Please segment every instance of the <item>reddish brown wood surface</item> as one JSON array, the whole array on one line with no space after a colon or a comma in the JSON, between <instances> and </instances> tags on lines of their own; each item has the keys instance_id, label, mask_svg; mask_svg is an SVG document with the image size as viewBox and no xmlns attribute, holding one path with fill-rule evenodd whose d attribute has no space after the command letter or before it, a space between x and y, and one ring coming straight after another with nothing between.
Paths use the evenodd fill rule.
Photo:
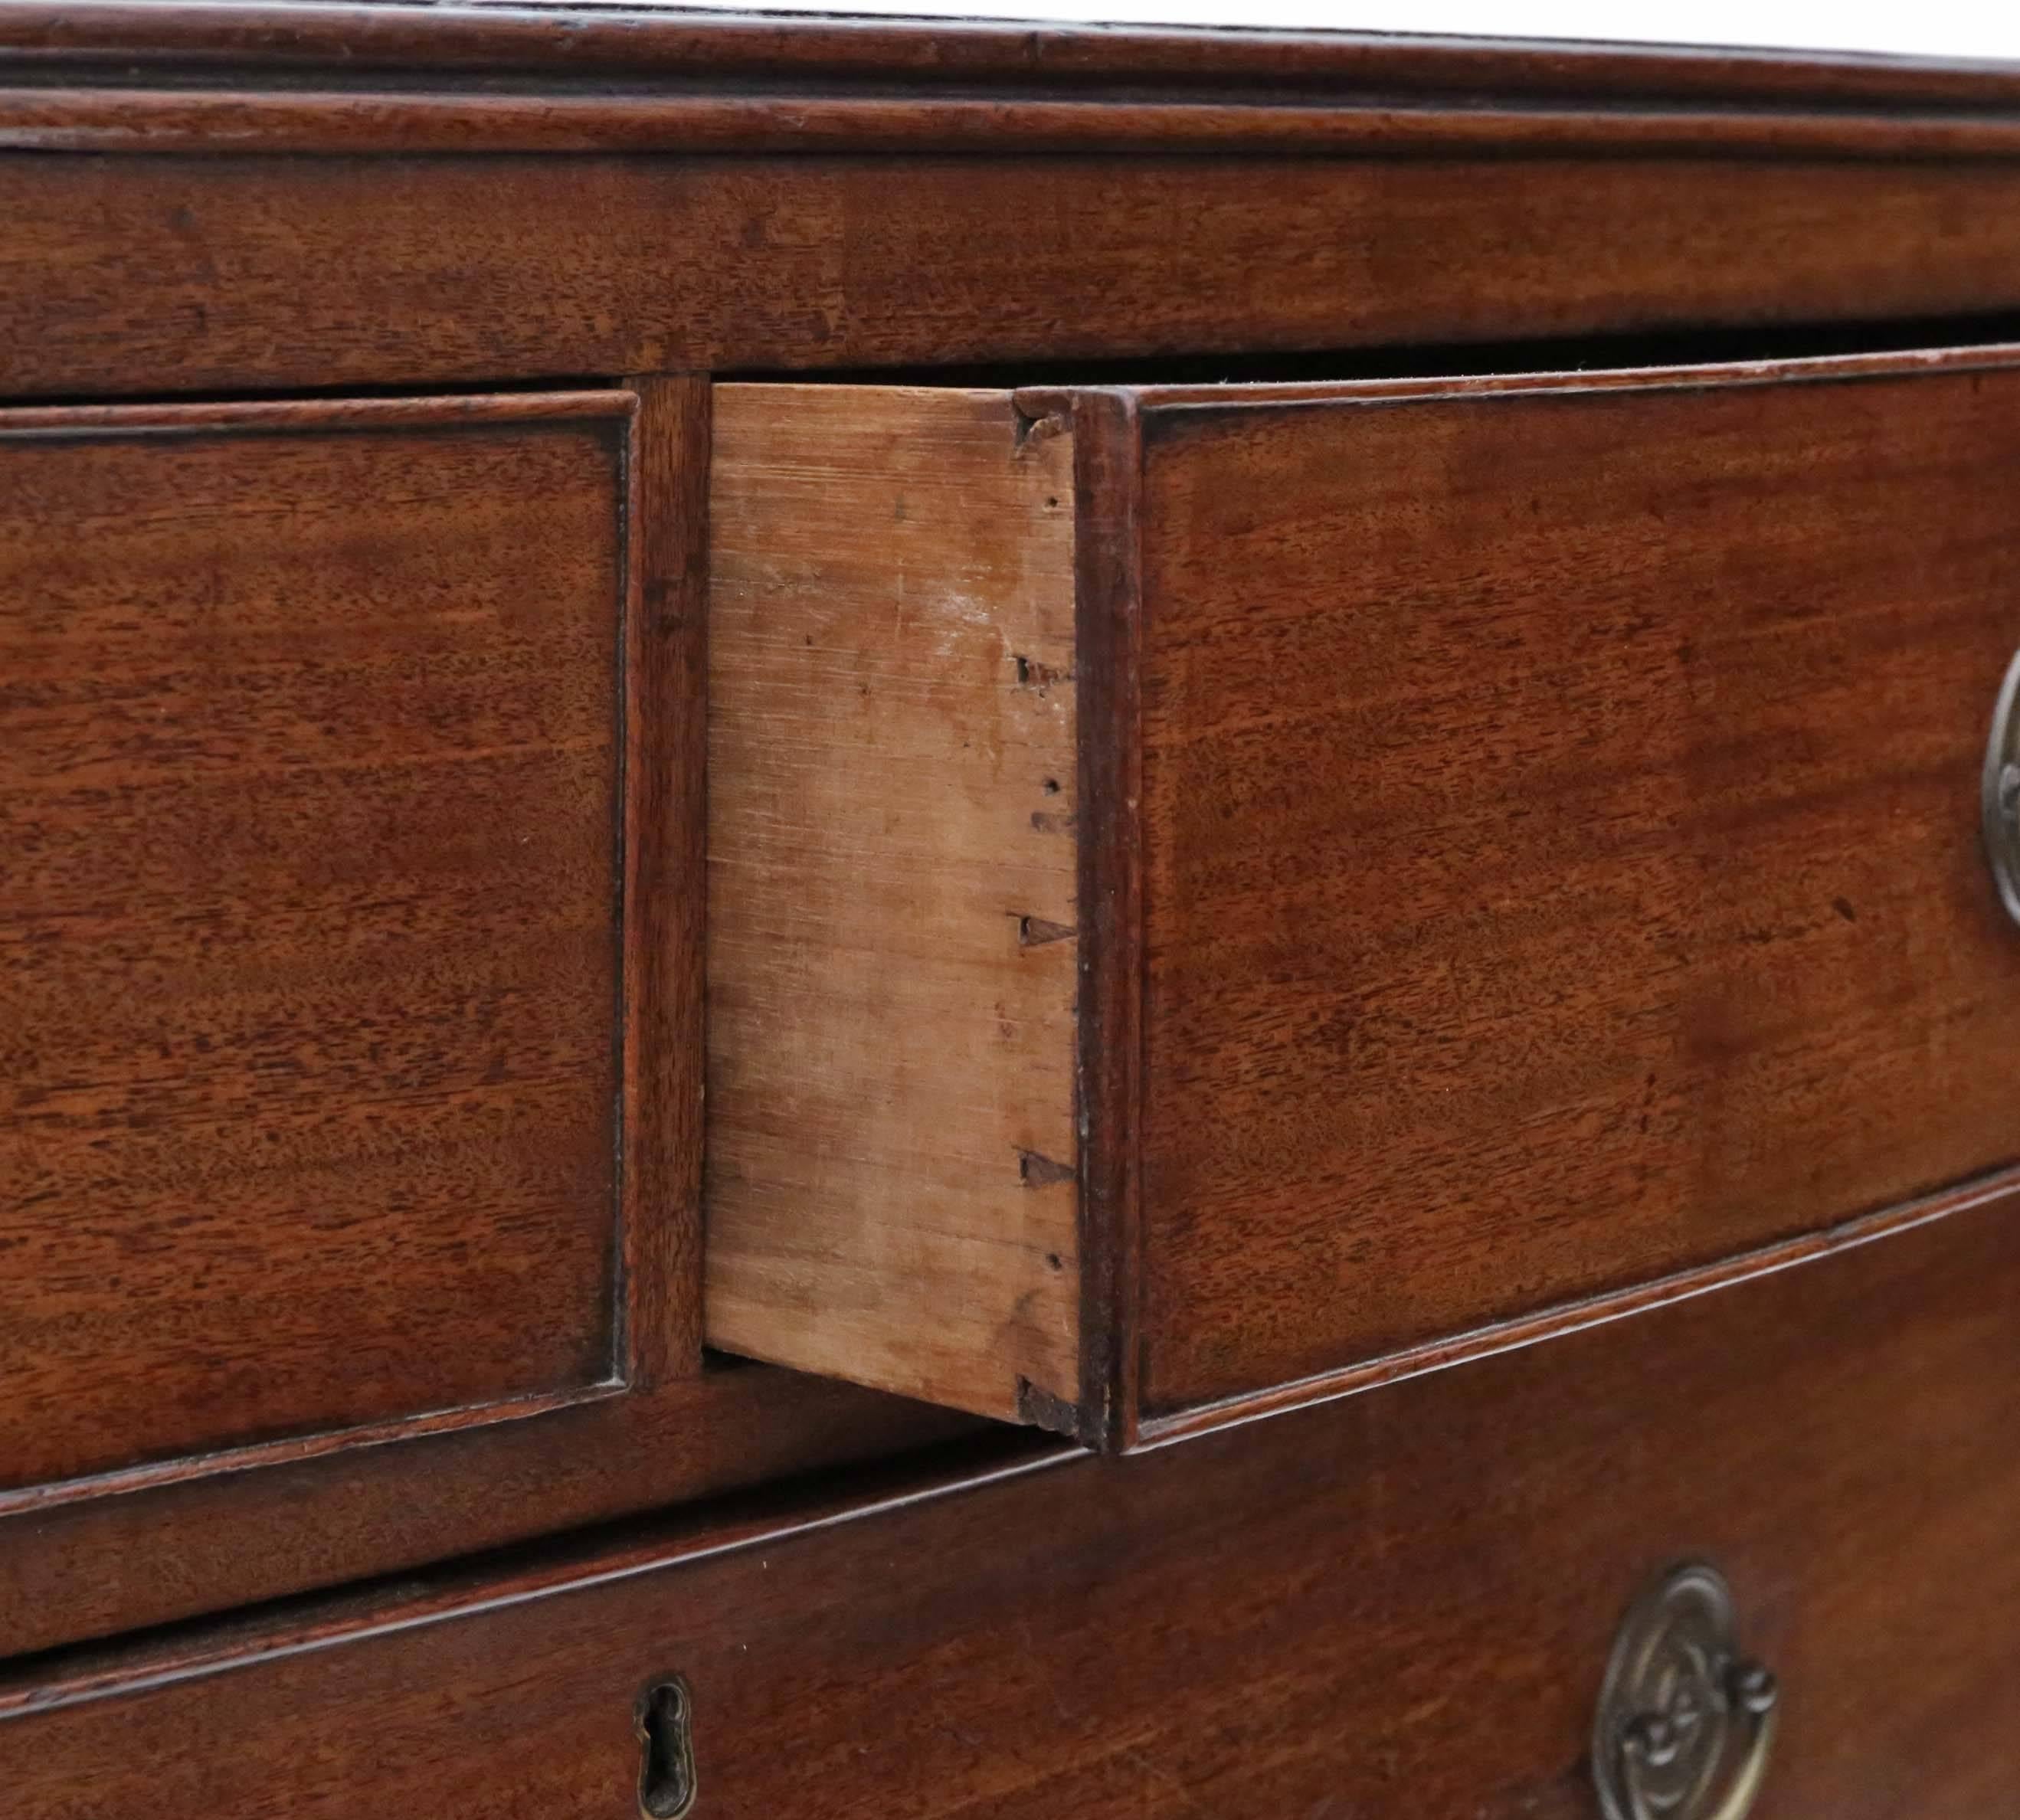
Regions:
<instances>
[{"instance_id":1,"label":"reddish brown wood surface","mask_svg":"<svg viewBox=\"0 0 2020 1820\"><path fill-rule=\"evenodd\" d=\"M1150 85L1182 92L1226 86L1417 95L1427 102L1497 93L1619 104L1691 99L1727 105L1782 101L1807 107L1926 106L1985 112L2020 101L2020 82L2008 64L1931 58L1327 31L1152 29L1053 21L803 16L641 5L397 4L390 0L180 0L172 9L136 0L97 0L87 9L42 0L13 0L0 16L0 55L27 71L85 70L169 75L228 66L248 80L340 73L361 78L421 74L672 82L693 78L901 82L912 90L958 85L1042 88L1099 96Z\"/></svg>"},{"instance_id":2,"label":"reddish brown wood surface","mask_svg":"<svg viewBox=\"0 0 2020 1820\"><path fill-rule=\"evenodd\" d=\"M1741 1251L2003 1164L2020 1152L2011 1096L2020 942L1990 892L1975 825L1985 721L2017 634L2004 562L2020 379L1994 354L1989 370L1928 373L1876 360L1857 379L1777 383L1762 373L1437 396L1145 407L1143 532L1146 942L1143 1400L1154 1411L1223 1398Z\"/></svg>"},{"instance_id":3,"label":"reddish brown wood surface","mask_svg":"<svg viewBox=\"0 0 2020 1820\"><path fill-rule=\"evenodd\" d=\"M552 383L556 376L1192 356L2010 311L2020 303L2020 165L2011 160L2014 78L1998 72L1818 60L1533 48L1518 52L1266 35L690 20L616 10L400 7L0 9L0 138L14 145L95 148L0 159L0 395L16 400ZM307 1727L321 1695L253 1700L250 1747L198 1691L264 1687L266 1670L227 1676L162 1697L129 1757L101 1731L61 1783L17 1797L29 1813L572 1810L614 1771L614 1800L629 1799L629 1678L661 1643L734 1667L734 1640L787 1662L726 1709L736 1743L703 1746L705 1777L728 1770L749 1811L803 1803L806 1760L840 1812L1017 1807L1034 1785L1074 1812L1154 1811L1195 1804L1202 1793L1286 1811L1501 1803L1495 1812L1579 1811L1571 1653L1533 1649L1511 1669L1493 1666L1502 1629L1467 1626L1483 1587L1482 1612L1542 1600L1590 1657L1631 1564L1591 1525L1560 1516L1574 1492L1682 1517L1693 1475L1724 1487L1734 1527L1697 1524L1731 1547L1799 1658L1855 1669L1829 1699L1830 1742L1807 1734L1786 1791L1800 1812L1979 1815L1994 1810L2015 1773L1998 1689L2014 1668L1982 1629L1982 1612L2011 1601L1997 1548L2011 1373L1986 1310L2011 1260L1982 1237L1955 1267L1938 1266L1930 1241L1905 1236L1815 1267L1876 1360L1830 1333L1837 1302L1775 1282L1652 1316L1646 1331L1713 1333L1613 1360L1604 1331L1440 1381L1474 1384L1490 1414L1453 1414L1432 1385L1206 1443L1184 1471L1154 1460L1146 1480L1073 1469L1081 1484L1163 1487L1055 1506L1034 1488L995 1516L793 1545L811 1564L797 1598L754 1589L746 1557L696 1567L711 1578L692 1605L625 1607L615 1593L578 1630L518 1632L516 1680L490 1620L452 1631L479 1640L336 1691L340 1719L361 1687L375 1775L391 1764L405 1786L365 1788L361 1734L347 1720L334 1732ZM627 1001L602 1005L605 1133L620 1104L626 1127L601 1153L623 1236L600 1257L622 1266L619 1301L572 1295L564 1272L473 1317L496 1350L489 1360L453 1343L468 1324L395 1321L383 1346L322 1381L364 1427L162 1461L0 1517L0 1653L264 1600L897 1448L961 1425L896 1400L755 1369L687 1377L695 1365L698 717L664 711L692 698L703 656L695 608L705 400L696 382L638 382L643 402L627 477L629 726L605 688L607 757L629 780L621 874L615 838L598 849ZM1995 1126L1989 1088L1971 1081L1940 1103L1998 997L1985 948L1941 919L1964 902L1956 877L1916 898L1905 885L1862 877L1858 917L1764 926L1725 975L1766 1019L1803 1000L1795 966L1835 940L1854 945L1873 1040L1819 1049L1807 1077L1757 1092L1746 1033L1716 1023L1706 1040L1735 1092L1702 1128L1714 1147L1759 1113L1757 1145L1713 1154L1666 1231L1646 1201L1629 1201L1638 1268L1743 1241L1764 1204L1717 1198L1740 1172L1794 1187L1773 1216L1800 1223L1829 1215L1858 1179L1892 1193L1975 1153ZM1175 1357L1177 1377L1151 1386L1152 1428L1168 1434L1226 1412L1194 1400L1336 1360L1335 1342L1393 1310L1324 1294L1332 1240L1299 1262L1266 1217L1252 1288L1270 1307L1244 1326L1230 1252L1210 1243L1161 1290L1154 1281L1137 1324L1131 1222L1142 1177L1134 1153L1140 1095L1106 1036L1081 1055L1084 1108L1104 1134L1083 1161L1113 1251L1089 1259L1083 1415L1111 1441L1133 1421L1132 1373ZM1787 748L1720 760L1735 776L1829 775L1844 786L1836 809L1800 792L1739 832L1830 817L1912 870L1936 772L1956 757L1878 715L1873 752L1841 769L1793 707L1760 709ZM384 1393L558 1357L601 1322L632 1388L582 1394L579 1382L518 1400L525 1419L473 1426L460 1406L411 1421ZM1087 861L1088 1029L1128 1044L1134 860L1110 850ZM1953 579L2003 539L1986 494L1976 501L1984 550L1891 570L1897 597L1938 603L1932 628L1901 629L1886 664L1909 665L1911 700L1944 696L1962 620L1940 608ZM243 1401L184 1358L182 1439L228 1437L318 1393L317 1372L274 1372ZM300 565L289 598L313 603L369 540L452 504L454 487L354 492L358 547ZM1832 571L1854 597L1821 651L1849 653L1843 676L1802 674L1825 703L1869 706L1852 659L1886 644L1888 611ZM1461 1345L1507 1344L1721 1277L1724 1264L1640 1285L1626 1302L1518 1315ZM1083 653L1125 652L1128 529L1100 555L1106 624L1082 619ZM1083 776L1126 784L1132 678L1081 679L1087 698L1122 716ZM416 689L476 688L500 680L481 658L365 698L363 721L326 716L308 731L337 740ZM1444 1285L1534 1308L1560 1290L1517 1263L1503 1281L1475 1259ZM485 549L497 577L543 572L521 561L512 536L532 536L574 496L547 488ZM1603 1257L1557 1208L1521 1204L1547 1261L1581 1267ZM1858 1096L1906 1084L1873 1129L1800 1117L1833 1090ZM508 967L523 930L489 940L489 898L449 939L477 966ZM1778 1387L1818 1426L1776 1432L1716 1369ZM125 1404L59 1442L71 1468L141 1414ZM1679 1454L1658 1451L1679 1399L1741 1464L1688 1433ZM1457 943L1453 1001L1484 1018L1508 982L1462 978ZM1169 1591L1199 1560L1235 1564L1176 1615ZM201 539L172 514L121 522L126 541ZM1489 1051L1510 1094L1550 1069L1524 1070L1528 1037ZM1723 798L1680 799L1666 834L1717 826ZM1738 914L1704 883L1713 913L1693 922L1741 954ZM1735 564L1706 582L1708 613L1763 579ZM1672 1164L1688 1138L1684 1100L1650 1112ZM1484 1480L1409 1425L1443 1425L1485 1461ZM591 863L543 895L535 918L586 900ZM1763 1538L1784 1528L1826 1536L1793 1568ZM438 860L497 819L451 820L439 804ZM318 857L335 858L353 805L333 790ZM1168 1153L1212 1190L1212 1158L1187 1130ZM263 924L223 965L271 958L285 929ZM647 148L779 147L800 156L645 155ZM1371 1362L1416 1371L1448 1355L1434 1339ZM147 1002L100 994L84 1028L104 1029ZM468 1222L480 1212L460 1178L427 1204ZM395 1649L396 1639L301 1658L285 1672ZM398 1268L372 1273L388 1310L416 1292ZM1602 996L1604 966L1557 969L1587 1001ZM1397 990L1420 1008L1438 982L1398 963ZM0 678L0 719L49 705ZM1401 736L1464 714L1419 698ZM1445 1293L1428 1274L1383 1278L1382 1295ZM1878 1409L1855 1457L1849 1386ZM1149 1716L1135 1703L1136 1669L1174 1694ZM1800 1619L1841 1568L1859 1593ZM1523 1771L1499 1755L1512 1685ZM1293 1531L1296 1508L1329 1518L1321 1567L1311 1531ZM569 666L521 667L529 689L563 686ZM377 1141L384 1116L355 1106L350 1141ZM1766 1330L1701 1311L1746 1299ZM420 1715L431 1698L460 1734L452 1750ZM1619 451L1585 450L1600 500ZM370 918L339 917L303 940L343 939ZM1901 1462L1934 1447L1925 1473L1902 1489ZM1923 1259L1884 1279L1858 1257ZM971 1673L985 1691L986 1724L964 1709ZM1423 1615L1425 1582L1465 1589ZM1560 832L1576 839L1574 779L1560 805ZM1308 1397L1356 1372L1259 1394ZM812 1647L788 1660L790 1623L803 1616ZM387 837L429 847L425 816ZM1777 1475L1800 1465L1819 1482L1810 1495ZM417 623L440 606L415 572ZM1090 802L1094 824L1124 824L1112 803ZM1097 483L1098 520L1128 489ZM209 1279L179 1280L178 1294L223 1295ZM1608 1133L1579 1153L1594 1181ZM1441 1149L1425 1182L1454 1189Z\"/></svg>"},{"instance_id":4,"label":"reddish brown wood surface","mask_svg":"<svg viewBox=\"0 0 2020 1820\"><path fill-rule=\"evenodd\" d=\"M741 1364L575 1407L381 1445L315 1453L296 1448L256 1469L198 1476L147 1491L78 1500L0 1518L0 1655L10 1655L351 1582L852 1462L911 1451L977 1426L975 1419L826 1380Z\"/></svg>"},{"instance_id":5,"label":"reddish brown wood surface","mask_svg":"<svg viewBox=\"0 0 2020 1820\"><path fill-rule=\"evenodd\" d=\"M693 1375L699 1364L701 547L706 515L707 388L675 378L582 398L74 410L0 420L5 468L10 847L9 1005L9 1320L0 1331L15 1513L0 1517L0 1651L26 1650L413 1565L945 1435L960 1424L918 1407L765 1371ZM553 1360L576 1368L559 1392L496 1403ZM96 1055L104 1116L80 1120L78 1054ZM34 1488L35 1474L143 1458L130 1471ZM616 864L619 728L624 739L625 873ZM123 1200L85 1190L124 1157ZM622 1172L612 1119L622 1056ZM552 1179L573 1166L587 1186L563 1197ZM151 1016L165 1051L135 1037Z\"/></svg>"},{"instance_id":6,"label":"reddish brown wood surface","mask_svg":"<svg viewBox=\"0 0 2020 1820\"><path fill-rule=\"evenodd\" d=\"M702 1344L702 1123L705 1024L703 958L707 841L707 544L710 388L704 378L642 378L632 388L639 401L627 508L632 536L625 639L624 988L619 1014L624 1087L623 1377L634 1392L698 1369Z\"/></svg>"},{"instance_id":7,"label":"reddish brown wood surface","mask_svg":"<svg viewBox=\"0 0 2020 1820\"><path fill-rule=\"evenodd\" d=\"M1731 159L1122 158L115 157L9 158L0 171L0 394L80 397L386 384L478 384L571 373L828 368L986 361L1047 363L1047 378L1090 356L1210 354L2011 310L2020 304L2020 163L1859 165Z\"/></svg>"},{"instance_id":8,"label":"reddish brown wood surface","mask_svg":"<svg viewBox=\"0 0 2020 1820\"><path fill-rule=\"evenodd\" d=\"M1080 988L1075 1066L1079 1113L1085 1134L1081 1151L1081 1350L1080 1435L1092 1445L1114 1450L1136 1438L1140 1393L1141 1181L1139 1124L1143 1091L1143 845L1142 841L1140 420L1135 397L1127 391L1020 396L1018 405L1031 420L1070 422L1075 434L1076 685L1081 694Z\"/></svg>"},{"instance_id":9,"label":"reddish brown wood surface","mask_svg":"<svg viewBox=\"0 0 2020 1820\"><path fill-rule=\"evenodd\" d=\"M406 1812L569 1819L630 1812L638 1768L632 1703L648 1680L678 1671L692 1686L703 1809L719 1816L982 1817L1051 1811L1100 1820L1230 1811L1585 1818L1591 1710L1615 1623L1644 1578L1680 1556L1707 1556L1732 1579L1745 1640L1782 1675L1784 1719L1759 1820L1982 1820L2020 1776L2019 1560L2007 1544L2020 1480L2020 1343L2009 1313L2020 1245L2010 1196L1819 1263L1520 1353L1121 1462L1080 1461L838 1522L819 1508L756 1532L736 1520L645 1543L485 1585L458 1584L118 1661L56 1664L7 1696L51 1709L0 1724L0 1760L17 1811L45 1820L136 1811L170 1820Z\"/></svg>"},{"instance_id":10,"label":"reddish brown wood surface","mask_svg":"<svg viewBox=\"0 0 2020 1820\"><path fill-rule=\"evenodd\" d=\"M1160 147L1277 143L1288 150L1458 143L1695 146L1851 153L2012 149L2020 83L2000 67L1899 59L1471 42L1338 33L1183 31L863 20L797 20L605 8L296 5L139 6L102 3L86 9L16 4L0 18L0 136L13 145L147 151L174 145L359 151L383 145L460 150L616 146L925 147L1010 143L1025 152L1093 143Z\"/></svg>"},{"instance_id":11,"label":"reddish brown wood surface","mask_svg":"<svg viewBox=\"0 0 2020 1820\"><path fill-rule=\"evenodd\" d=\"M627 398L608 393L560 402L0 417L0 812L5 819L0 958L0 1241L7 1258L0 1338L0 1488L12 1492L157 1460L593 1385L612 1375L614 871Z\"/></svg>"},{"instance_id":12,"label":"reddish brown wood surface","mask_svg":"<svg viewBox=\"0 0 2020 1820\"><path fill-rule=\"evenodd\" d=\"M315 92L247 93L242 87L0 86L0 147L47 152L350 154L817 151L929 154L1013 148L1023 154L1277 152L1287 156L1581 152L1643 156L1713 152L1731 157L2011 158L2020 151L2020 114L1709 108L1687 103L1632 109L1508 101L1459 107L1427 106L1415 98L1309 104L1224 93L1153 100L915 95L551 93L402 93L337 85Z\"/></svg>"},{"instance_id":13,"label":"reddish brown wood surface","mask_svg":"<svg viewBox=\"0 0 2020 1820\"><path fill-rule=\"evenodd\" d=\"M1999 1048L2020 957L1985 877L1975 827L1982 729L2008 652L1997 530L2019 445L2003 427L2011 349L1769 365L1334 385L1020 391L1027 445L1074 427L1080 728L1081 1215L1081 1378L1076 1431L1120 1448L1513 1346L1752 1275L1925 1215L1913 1199L2004 1164L2016 1153ZM836 626L898 623L921 648L979 612L1006 651L1026 637L983 580L1044 561L1049 545L1008 506L859 550L856 526L888 520L894 461L950 470L925 427L1001 416L1004 394L761 384L726 391L766 456L733 462L722 693L721 1155L711 1329L722 1345L997 1414L975 1386L1026 1375L1013 1323L974 1321L1023 1230L1010 1205L977 1209L1001 1249L936 1281L918 1264L955 1225L933 1168L1008 1144L991 1124L1045 1058L960 1036L960 1007L1000 1020L1009 989L974 957L953 965L961 921L941 875L1015 894L1017 868L989 818L1018 770L961 781L948 761L883 765L921 717L967 740L973 714L950 656L871 719L831 704L830 672L872 676ZM932 1003L863 1045L814 1041L792 1021L832 994L851 1033L911 1001L921 952L950 968ZM880 880L903 859L910 884L886 905ZM888 1155L874 1135L897 1118L906 1145ZM921 1074L917 1047L965 1059Z\"/></svg>"}]
</instances>

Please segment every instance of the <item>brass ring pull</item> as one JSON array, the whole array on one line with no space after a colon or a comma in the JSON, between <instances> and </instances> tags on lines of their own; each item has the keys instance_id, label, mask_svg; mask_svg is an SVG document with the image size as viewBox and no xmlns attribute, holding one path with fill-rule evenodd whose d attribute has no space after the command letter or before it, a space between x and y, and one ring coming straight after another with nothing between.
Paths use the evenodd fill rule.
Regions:
<instances>
[{"instance_id":1,"label":"brass ring pull","mask_svg":"<svg viewBox=\"0 0 2020 1820\"><path fill-rule=\"evenodd\" d=\"M2020 655L2016 655L2006 672L1993 712L1982 774L1981 830L1985 852L2001 904L2015 922L2020 923Z\"/></svg>"},{"instance_id":2,"label":"brass ring pull","mask_svg":"<svg viewBox=\"0 0 2020 1820\"><path fill-rule=\"evenodd\" d=\"M1692 1564L1672 1570L1637 1600L1622 1622L1603 1686L1592 1744L1593 1775L1605 1820L1743 1820L1757 1799L1770 1759L1778 1717L1778 1688L1773 1673L1736 1649L1731 1593L1721 1575L1706 1564Z\"/></svg>"}]
</instances>

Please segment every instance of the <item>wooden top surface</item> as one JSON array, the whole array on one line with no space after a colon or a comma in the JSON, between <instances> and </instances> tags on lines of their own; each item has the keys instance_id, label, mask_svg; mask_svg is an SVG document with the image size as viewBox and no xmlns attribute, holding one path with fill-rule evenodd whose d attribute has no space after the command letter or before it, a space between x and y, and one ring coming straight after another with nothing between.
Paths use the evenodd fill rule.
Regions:
<instances>
[{"instance_id":1,"label":"wooden top surface","mask_svg":"<svg viewBox=\"0 0 2020 1820\"><path fill-rule=\"evenodd\" d=\"M852 146L868 149L1238 143L1310 150L1506 143L1672 151L1693 147L1875 155L1977 155L2020 152L2020 65L1862 55L1496 41L1396 35L776 16L633 6L277 3L56 5L0 0L0 147L396 150L425 143L463 151Z\"/></svg>"},{"instance_id":2,"label":"wooden top surface","mask_svg":"<svg viewBox=\"0 0 2020 1820\"><path fill-rule=\"evenodd\" d=\"M901 75L935 82L1154 80L1216 86L1235 81L1393 85L1400 88L1731 100L1777 98L1970 107L2020 100L2020 67L2000 61L1409 34L906 17L741 12L670 5L404 3L404 0L99 0L84 5L11 0L0 8L0 49L27 59L180 61L216 55L279 67L340 59L355 72L391 67L574 71L641 77L673 73Z\"/></svg>"}]
</instances>

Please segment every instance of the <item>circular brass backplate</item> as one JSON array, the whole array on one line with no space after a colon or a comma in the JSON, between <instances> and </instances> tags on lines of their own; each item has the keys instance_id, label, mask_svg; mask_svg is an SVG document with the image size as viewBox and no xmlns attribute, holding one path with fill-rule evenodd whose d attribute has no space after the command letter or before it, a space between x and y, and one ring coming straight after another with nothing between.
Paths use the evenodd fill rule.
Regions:
<instances>
[{"instance_id":1,"label":"circular brass backplate","mask_svg":"<svg viewBox=\"0 0 2020 1820\"><path fill-rule=\"evenodd\" d=\"M1731 1592L1720 1574L1708 1565L1695 1562L1672 1568L1635 1601L1621 1624L1603 1683L1593 1740L1593 1772L1605 1820L1742 1820L1758 1794L1775 1730L1777 1689L1771 1673L1738 1653Z\"/></svg>"},{"instance_id":2,"label":"circular brass backplate","mask_svg":"<svg viewBox=\"0 0 2020 1820\"><path fill-rule=\"evenodd\" d=\"M2000 902L2010 917L2020 923L2020 654L2016 656L2007 669L1994 708L1982 773L1981 829L1985 852Z\"/></svg>"}]
</instances>

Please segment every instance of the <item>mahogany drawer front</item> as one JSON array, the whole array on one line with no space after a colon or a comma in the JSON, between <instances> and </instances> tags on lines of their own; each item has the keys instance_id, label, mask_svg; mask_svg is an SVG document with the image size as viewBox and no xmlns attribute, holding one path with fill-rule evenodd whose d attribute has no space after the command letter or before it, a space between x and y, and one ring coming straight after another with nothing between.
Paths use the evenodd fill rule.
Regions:
<instances>
[{"instance_id":1,"label":"mahogany drawer front","mask_svg":"<svg viewBox=\"0 0 2020 1820\"><path fill-rule=\"evenodd\" d=\"M642 1756L633 1718L642 1690L678 1674L690 1689L700 1820L928 1820L1053 1811L1084 1817L1388 1812L1585 1820L1595 1811L1585 1766L1600 1675L1622 1609L1651 1575L1683 1557L1713 1562L1733 1586L1742 1643L1779 1674L1782 1713L1758 1820L1975 1820L2000 1811L2020 1770L2020 1557L2009 1544L2020 1471L2020 1333L2011 1317L2020 1239L2011 1190L1883 1241L1559 1340L1128 1459L1008 1468L946 1496L866 1493L852 1520L845 1506L696 1526L509 1578L465 1579L17 1677L0 1695L0 1764L14 1806L47 1820L136 1811L165 1820L392 1814L601 1820L634 1814Z\"/></svg>"},{"instance_id":2,"label":"mahogany drawer front","mask_svg":"<svg viewBox=\"0 0 2020 1820\"><path fill-rule=\"evenodd\" d=\"M587 1394L618 1373L619 1059L612 1034L622 962L621 804L627 463L634 398L616 391L510 398L20 412L0 416L0 1491L32 1499L100 1475L339 1430L395 1430L429 1413Z\"/></svg>"},{"instance_id":3,"label":"mahogany drawer front","mask_svg":"<svg viewBox=\"0 0 2020 1820\"><path fill-rule=\"evenodd\" d=\"M2020 438L2020 371L2000 350L1757 367L1362 385L1000 393L749 385L718 388L712 519L710 1334L725 1346L1125 1444L1530 1332L1997 1168L2020 1153L2009 1083L2020 1054L2020 943L1988 881L1976 825L1985 730L2020 627L2008 554Z\"/></svg>"},{"instance_id":4,"label":"mahogany drawer front","mask_svg":"<svg viewBox=\"0 0 2020 1820\"><path fill-rule=\"evenodd\" d=\"M574 393L0 411L0 1655L23 1654L383 1574L946 1437L975 1419L844 1384L703 1360L699 1316L702 504L707 467L707 382L653 376Z\"/></svg>"}]
</instances>

